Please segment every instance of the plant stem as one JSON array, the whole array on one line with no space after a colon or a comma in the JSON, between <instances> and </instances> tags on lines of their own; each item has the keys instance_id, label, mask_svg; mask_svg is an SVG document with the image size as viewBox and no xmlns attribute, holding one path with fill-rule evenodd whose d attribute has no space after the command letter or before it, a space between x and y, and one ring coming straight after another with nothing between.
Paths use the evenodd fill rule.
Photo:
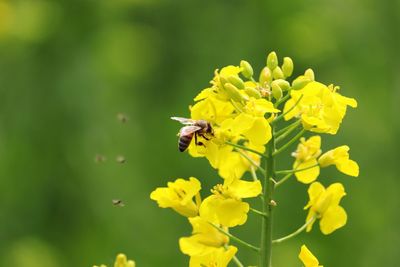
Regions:
<instances>
[{"instance_id":1,"label":"plant stem","mask_svg":"<svg viewBox=\"0 0 400 267\"><path fill-rule=\"evenodd\" d=\"M250 249L254 251L259 252L260 250L259 248L252 245L231 234L223 229L212 223L210 223L211 225L219 231L227 236L232 240L233 240L239 244Z\"/></svg>"},{"instance_id":2,"label":"plant stem","mask_svg":"<svg viewBox=\"0 0 400 267\"><path fill-rule=\"evenodd\" d=\"M273 193L275 184L274 182L275 172L275 164L273 154L275 150L275 136L274 125L271 125L272 138L267 146L266 171L264 178L263 191L263 198L264 196L262 212L267 216L262 217L262 222L260 252L260 267L270 267L271 263L272 234L273 207L271 203Z\"/></svg>"},{"instance_id":3,"label":"plant stem","mask_svg":"<svg viewBox=\"0 0 400 267\"><path fill-rule=\"evenodd\" d=\"M265 175L265 170L260 166L252 159L247 155L245 153L238 149L236 149L237 152L246 159L255 167L263 174Z\"/></svg>"},{"instance_id":4,"label":"plant stem","mask_svg":"<svg viewBox=\"0 0 400 267\"><path fill-rule=\"evenodd\" d=\"M301 95L294 105L285 112L282 114L278 116L273 120L271 124L276 124L279 120L283 119L285 115L286 115L294 109L298 104L303 97L303 95Z\"/></svg>"},{"instance_id":5,"label":"plant stem","mask_svg":"<svg viewBox=\"0 0 400 267\"><path fill-rule=\"evenodd\" d=\"M290 234L281 238L273 240L272 242L273 244L280 243L287 240L292 238L296 236L305 230L309 224L311 224L315 219L315 217L312 217L312 218L299 228L297 230Z\"/></svg>"},{"instance_id":6,"label":"plant stem","mask_svg":"<svg viewBox=\"0 0 400 267\"><path fill-rule=\"evenodd\" d=\"M236 256L233 256L233 260L238 267L244 267L244 266Z\"/></svg>"},{"instance_id":7,"label":"plant stem","mask_svg":"<svg viewBox=\"0 0 400 267\"><path fill-rule=\"evenodd\" d=\"M279 135L277 132L276 143L278 143L284 139L294 131L298 128L297 127L301 124L301 121L299 120L297 121L280 131L279 130Z\"/></svg>"},{"instance_id":8,"label":"plant stem","mask_svg":"<svg viewBox=\"0 0 400 267\"><path fill-rule=\"evenodd\" d=\"M292 176L293 176L294 173L290 173L288 174L278 181L275 185L276 189L278 187L286 181Z\"/></svg>"},{"instance_id":9,"label":"plant stem","mask_svg":"<svg viewBox=\"0 0 400 267\"><path fill-rule=\"evenodd\" d=\"M226 141L225 143L234 147L242 149L253 153L258 155L262 157L266 157L266 155L262 153L252 149L245 146L233 143Z\"/></svg>"},{"instance_id":10,"label":"plant stem","mask_svg":"<svg viewBox=\"0 0 400 267\"><path fill-rule=\"evenodd\" d=\"M319 166L319 164L317 164L303 168L299 169L286 170L276 171L276 174L286 174L299 172L313 168Z\"/></svg>"},{"instance_id":11,"label":"plant stem","mask_svg":"<svg viewBox=\"0 0 400 267\"><path fill-rule=\"evenodd\" d=\"M277 151L273 152L272 156L275 156L279 154L285 150L291 145L299 139L304 134L306 130L304 129L303 128L300 132L284 145L280 148Z\"/></svg>"},{"instance_id":12,"label":"plant stem","mask_svg":"<svg viewBox=\"0 0 400 267\"><path fill-rule=\"evenodd\" d=\"M254 212L254 213L259 215L262 216L266 217L266 214L258 210L254 209L250 207L250 211Z\"/></svg>"}]
</instances>

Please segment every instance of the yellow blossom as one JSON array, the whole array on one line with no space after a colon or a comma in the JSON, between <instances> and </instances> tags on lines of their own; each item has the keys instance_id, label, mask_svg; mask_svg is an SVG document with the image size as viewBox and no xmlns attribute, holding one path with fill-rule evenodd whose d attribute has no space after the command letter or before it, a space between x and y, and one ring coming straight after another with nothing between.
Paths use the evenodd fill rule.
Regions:
<instances>
[{"instance_id":1,"label":"yellow blossom","mask_svg":"<svg viewBox=\"0 0 400 267\"><path fill-rule=\"evenodd\" d=\"M338 87L328 86L318 82L310 82L303 88L299 90L291 90L291 98L285 103L284 112L288 112L285 116L285 120L288 120L294 117L300 116L304 128L313 132L335 134L338 130L343 118L346 113L347 106L357 107L357 103L354 99L345 97L336 92Z\"/></svg>"},{"instance_id":2,"label":"yellow blossom","mask_svg":"<svg viewBox=\"0 0 400 267\"><path fill-rule=\"evenodd\" d=\"M299 254L299 259L303 262L304 266L305 267L324 267L321 265L319 265L319 261L318 260L305 245L302 245L301 250Z\"/></svg>"},{"instance_id":3,"label":"yellow blossom","mask_svg":"<svg viewBox=\"0 0 400 267\"><path fill-rule=\"evenodd\" d=\"M201 204L199 213L201 217L206 219L207 221L227 227L232 227L244 224L247 219L247 214L249 210L249 204L242 201L242 198L249 198L258 196L262 192L262 187L260 181L246 181L235 179L230 181L225 178L224 184L215 186L212 190L213 194L205 199Z\"/></svg>"},{"instance_id":4,"label":"yellow blossom","mask_svg":"<svg viewBox=\"0 0 400 267\"><path fill-rule=\"evenodd\" d=\"M320 157L318 161L321 167L326 167L330 165L336 165L337 169L341 172L348 175L357 177L359 174L359 167L357 163L349 158L349 147L345 145L336 148L325 153Z\"/></svg>"},{"instance_id":5,"label":"yellow blossom","mask_svg":"<svg viewBox=\"0 0 400 267\"><path fill-rule=\"evenodd\" d=\"M226 248L219 248L213 251L212 253L201 256L193 256L190 258L189 267L226 267L237 252L237 248L233 246L230 246L225 249Z\"/></svg>"},{"instance_id":6,"label":"yellow blossom","mask_svg":"<svg viewBox=\"0 0 400 267\"><path fill-rule=\"evenodd\" d=\"M293 165L294 170L304 169L305 170L295 172L295 175L298 181L307 184L312 182L316 180L320 172L320 168L319 168L317 159L321 152L321 136L313 136L306 140L304 137L300 139L300 143L298 146L296 151L292 154L296 159Z\"/></svg>"},{"instance_id":7,"label":"yellow blossom","mask_svg":"<svg viewBox=\"0 0 400 267\"><path fill-rule=\"evenodd\" d=\"M180 214L187 217L192 217L197 216L198 212L198 207L193 200L193 197L197 195L201 189L201 185L199 181L194 177L190 177L188 181L181 178L179 178L173 182L168 182L168 187L164 187L158 188L151 193L150 198L156 201L161 208L171 208Z\"/></svg>"},{"instance_id":8,"label":"yellow blossom","mask_svg":"<svg viewBox=\"0 0 400 267\"><path fill-rule=\"evenodd\" d=\"M190 256L205 256L209 254L214 252L229 242L229 238L214 227L210 223L204 219L200 217L193 217L188 219L191 224L193 229L191 237L184 237L180 238L179 243L180 248L183 253Z\"/></svg>"},{"instance_id":9,"label":"yellow blossom","mask_svg":"<svg viewBox=\"0 0 400 267\"><path fill-rule=\"evenodd\" d=\"M114 265L114 267L135 267L136 265L134 261L132 260L127 260L127 258L125 254L120 253L120 254L117 255ZM100 265L99 267L108 267L105 265ZM98 267L97 265L92 266L94 267Z\"/></svg>"},{"instance_id":10,"label":"yellow blossom","mask_svg":"<svg viewBox=\"0 0 400 267\"><path fill-rule=\"evenodd\" d=\"M335 183L326 188L318 182L313 182L310 186L308 190L309 200L308 204L303 209L309 209L308 215L306 219L306 222L310 221L313 218L320 219L320 228L322 233L327 235L331 233L337 229L342 227L346 224L347 220L347 215L344 209L339 204L342 197L346 195L343 185L339 183ZM311 231L314 221L307 226L307 232Z\"/></svg>"}]
</instances>

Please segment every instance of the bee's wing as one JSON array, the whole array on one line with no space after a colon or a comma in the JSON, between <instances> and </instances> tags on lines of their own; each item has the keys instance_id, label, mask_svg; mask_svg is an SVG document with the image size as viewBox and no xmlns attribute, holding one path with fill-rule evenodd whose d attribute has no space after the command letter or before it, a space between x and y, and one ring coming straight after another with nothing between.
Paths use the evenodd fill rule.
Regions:
<instances>
[{"instance_id":1,"label":"bee's wing","mask_svg":"<svg viewBox=\"0 0 400 267\"><path fill-rule=\"evenodd\" d=\"M172 120L175 120L185 125L193 125L195 122L196 121L191 119L180 117L171 117Z\"/></svg>"},{"instance_id":2,"label":"bee's wing","mask_svg":"<svg viewBox=\"0 0 400 267\"><path fill-rule=\"evenodd\" d=\"M184 126L186 127L182 127L179 133L180 136L183 136L192 134L201 129L201 127L197 126Z\"/></svg>"}]
</instances>

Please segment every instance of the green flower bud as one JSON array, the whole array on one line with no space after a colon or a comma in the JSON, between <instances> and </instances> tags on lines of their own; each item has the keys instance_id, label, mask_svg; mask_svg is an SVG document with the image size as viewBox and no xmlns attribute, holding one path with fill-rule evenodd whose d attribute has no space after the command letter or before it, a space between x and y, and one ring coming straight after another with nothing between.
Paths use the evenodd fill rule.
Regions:
<instances>
[{"instance_id":1,"label":"green flower bud","mask_svg":"<svg viewBox=\"0 0 400 267\"><path fill-rule=\"evenodd\" d=\"M262 87L265 83L269 84L272 80L272 74L271 70L267 67L264 67L260 74L259 81Z\"/></svg>"},{"instance_id":2,"label":"green flower bud","mask_svg":"<svg viewBox=\"0 0 400 267\"><path fill-rule=\"evenodd\" d=\"M292 90L299 90L303 88L309 83L312 81L312 80L305 76L299 76L299 77L295 79L292 83Z\"/></svg>"},{"instance_id":3,"label":"green flower bud","mask_svg":"<svg viewBox=\"0 0 400 267\"><path fill-rule=\"evenodd\" d=\"M273 73L273 78L276 79L283 79L285 78L282 70L280 67L277 67L273 70L272 75Z\"/></svg>"},{"instance_id":4,"label":"green flower bud","mask_svg":"<svg viewBox=\"0 0 400 267\"><path fill-rule=\"evenodd\" d=\"M294 67L292 59L289 57L285 57L283 60L282 70L285 77L290 77L292 75Z\"/></svg>"},{"instance_id":5,"label":"green flower bud","mask_svg":"<svg viewBox=\"0 0 400 267\"><path fill-rule=\"evenodd\" d=\"M271 84L272 92L273 97L277 100L281 99L283 95L281 87L276 83L272 82L274 83Z\"/></svg>"},{"instance_id":6,"label":"green flower bud","mask_svg":"<svg viewBox=\"0 0 400 267\"><path fill-rule=\"evenodd\" d=\"M243 80L237 76L233 75L232 75L227 78L229 84L230 83L232 84L239 89L244 89L245 86Z\"/></svg>"},{"instance_id":7,"label":"green flower bud","mask_svg":"<svg viewBox=\"0 0 400 267\"><path fill-rule=\"evenodd\" d=\"M284 91L286 91L290 89L290 83L288 81L281 79L277 79L279 80L275 80L272 82L272 86L274 84L280 85L278 86Z\"/></svg>"},{"instance_id":8,"label":"green flower bud","mask_svg":"<svg viewBox=\"0 0 400 267\"><path fill-rule=\"evenodd\" d=\"M232 84L230 83L226 83L224 86L228 95L229 95L231 99L237 102L243 102L244 98L242 94L240 93L239 89Z\"/></svg>"},{"instance_id":9,"label":"green flower bud","mask_svg":"<svg viewBox=\"0 0 400 267\"><path fill-rule=\"evenodd\" d=\"M253 87L247 87L246 86L245 91L248 96L253 97L257 99L261 98L262 97L260 91Z\"/></svg>"},{"instance_id":10,"label":"green flower bud","mask_svg":"<svg viewBox=\"0 0 400 267\"><path fill-rule=\"evenodd\" d=\"M305 76L311 80L311 81L315 81L315 76L313 70L310 68L306 70L304 76Z\"/></svg>"},{"instance_id":11,"label":"green flower bud","mask_svg":"<svg viewBox=\"0 0 400 267\"><path fill-rule=\"evenodd\" d=\"M278 58L276 53L275 52L271 52L267 57L267 59L266 63L267 67L271 69L272 70L274 70L278 65Z\"/></svg>"},{"instance_id":12,"label":"green flower bud","mask_svg":"<svg viewBox=\"0 0 400 267\"><path fill-rule=\"evenodd\" d=\"M253 74L253 69L251 65L247 61L243 60L240 62L240 66L242 70L241 72L244 77L248 79L249 79L253 76L254 72Z\"/></svg>"}]
</instances>

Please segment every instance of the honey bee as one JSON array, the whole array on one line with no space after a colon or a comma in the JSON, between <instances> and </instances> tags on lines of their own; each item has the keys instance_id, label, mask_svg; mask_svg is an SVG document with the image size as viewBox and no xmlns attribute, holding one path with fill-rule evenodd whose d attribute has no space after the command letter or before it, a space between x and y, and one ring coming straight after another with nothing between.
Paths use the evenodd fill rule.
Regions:
<instances>
[{"instance_id":1,"label":"honey bee","mask_svg":"<svg viewBox=\"0 0 400 267\"><path fill-rule=\"evenodd\" d=\"M179 137L178 147L180 152L182 152L186 150L190 144L194 136L196 145L204 145L202 142L198 141L198 136L202 137L206 140L211 140L205 135L213 136L213 131L210 123L205 120L194 120L186 118L178 117L171 117L172 120L176 120L186 126L181 128L178 135Z\"/></svg>"}]
</instances>

